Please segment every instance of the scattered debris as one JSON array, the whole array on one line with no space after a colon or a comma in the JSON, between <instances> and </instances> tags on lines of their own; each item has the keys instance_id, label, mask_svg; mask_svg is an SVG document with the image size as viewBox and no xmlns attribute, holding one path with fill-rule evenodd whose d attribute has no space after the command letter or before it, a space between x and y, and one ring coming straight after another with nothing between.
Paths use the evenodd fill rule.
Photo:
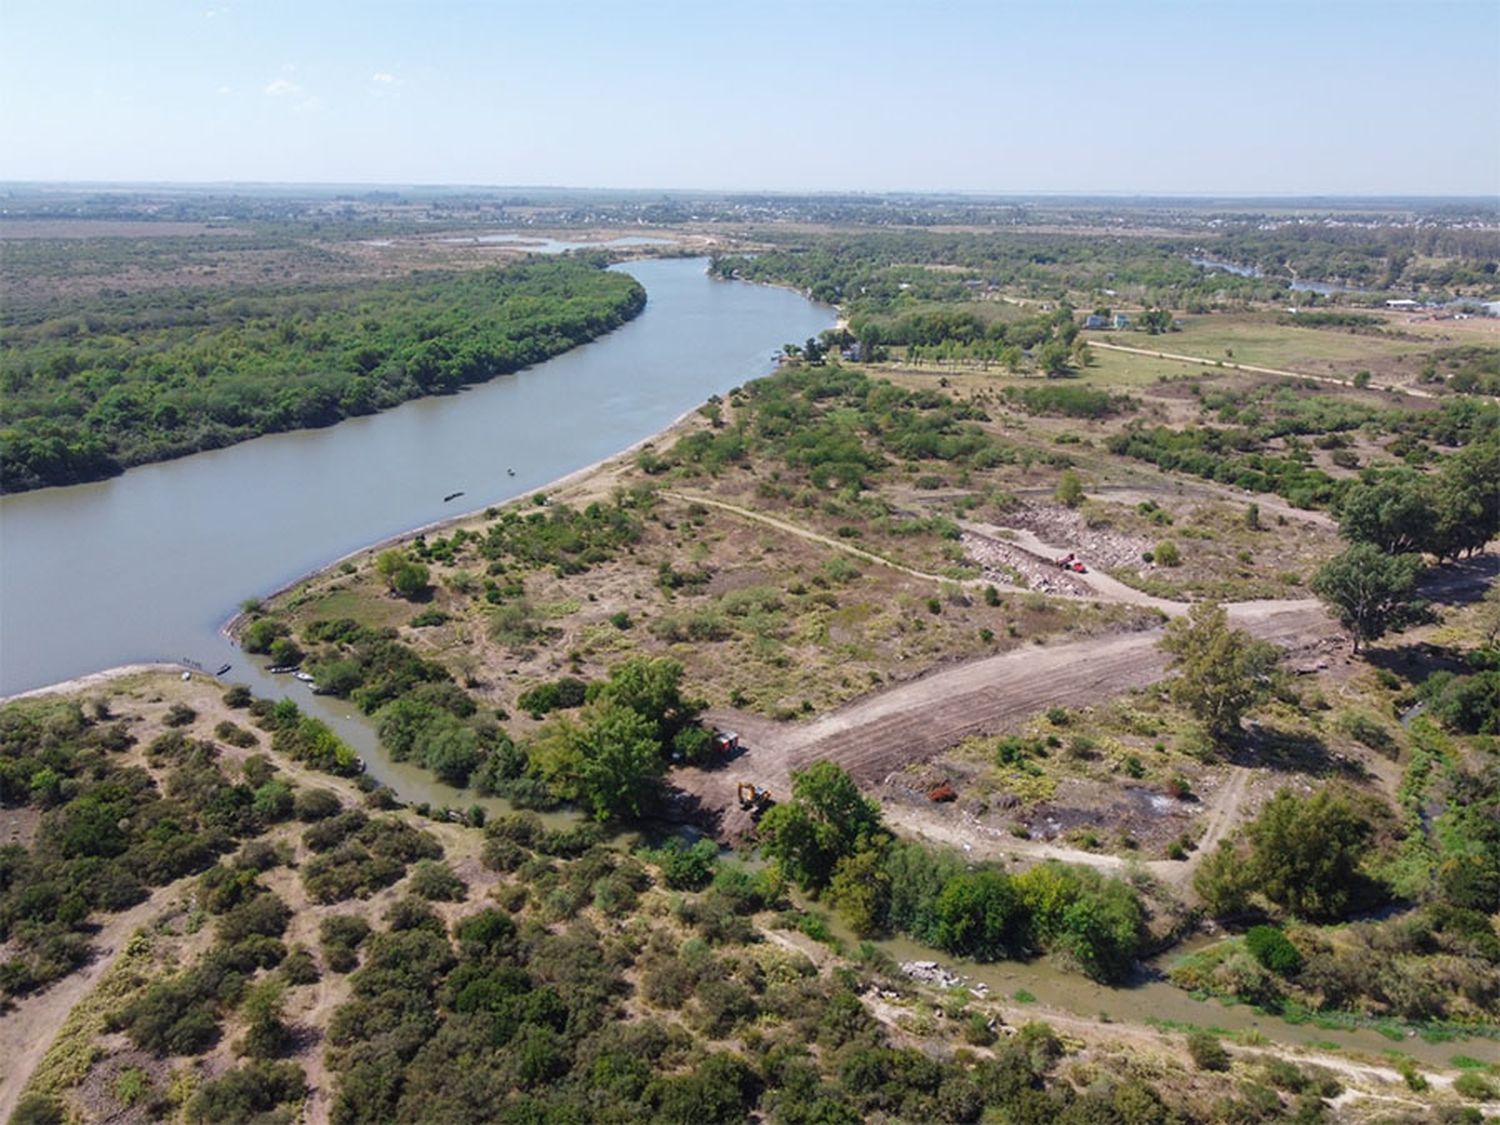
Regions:
<instances>
[{"instance_id":1,"label":"scattered debris","mask_svg":"<svg viewBox=\"0 0 1500 1125\"><path fill-rule=\"evenodd\" d=\"M936 961L910 961L900 963L899 968L904 975L913 980L938 986L945 989L966 988L973 997L984 1000L989 994L990 990L988 985L982 982L971 983L968 978L942 967Z\"/></svg>"}]
</instances>

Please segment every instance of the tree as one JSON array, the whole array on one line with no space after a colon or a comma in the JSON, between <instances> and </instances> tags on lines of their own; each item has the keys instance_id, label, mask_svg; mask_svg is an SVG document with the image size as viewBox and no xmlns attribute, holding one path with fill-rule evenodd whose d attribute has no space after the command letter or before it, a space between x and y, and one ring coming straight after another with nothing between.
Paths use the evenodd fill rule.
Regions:
<instances>
[{"instance_id":1,"label":"tree","mask_svg":"<svg viewBox=\"0 0 1500 1125\"><path fill-rule=\"evenodd\" d=\"M1247 867L1250 884L1269 901L1302 917L1331 920L1342 915L1356 889L1359 865L1372 832L1371 826L1347 798L1325 789L1303 799L1286 789L1276 794L1247 829L1252 848Z\"/></svg>"},{"instance_id":2,"label":"tree","mask_svg":"<svg viewBox=\"0 0 1500 1125\"><path fill-rule=\"evenodd\" d=\"M1250 889L1244 854L1228 840L1221 840L1217 848L1202 859L1193 877L1193 888L1212 917L1222 918L1240 914L1246 909Z\"/></svg>"},{"instance_id":3,"label":"tree","mask_svg":"<svg viewBox=\"0 0 1500 1125\"><path fill-rule=\"evenodd\" d=\"M1064 470L1055 489L1054 499L1070 508L1076 508L1086 497L1080 480L1076 473L1071 470Z\"/></svg>"},{"instance_id":4,"label":"tree","mask_svg":"<svg viewBox=\"0 0 1500 1125\"><path fill-rule=\"evenodd\" d=\"M1201 721L1212 739L1220 742L1238 730L1242 716L1265 696L1280 653L1273 645L1258 641L1243 631L1230 628L1224 607L1211 603L1197 603L1186 617L1179 617L1170 622L1159 646L1173 657L1170 668L1179 673L1171 685L1172 697Z\"/></svg>"},{"instance_id":5,"label":"tree","mask_svg":"<svg viewBox=\"0 0 1500 1125\"><path fill-rule=\"evenodd\" d=\"M664 755L668 752L679 733L697 722L700 713L706 705L704 701L687 698L682 693L683 665L669 658L632 657L611 668L608 680L594 688L592 697L601 701L609 701L632 710L648 723Z\"/></svg>"},{"instance_id":6,"label":"tree","mask_svg":"<svg viewBox=\"0 0 1500 1125\"><path fill-rule=\"evenodd\" d=\"M949 952L985 961L1007 958L1025 950L1027 913L1009 876L993 869L984 868L955 877L946 884L936 902L936 937L939 945Z\"/></svg>"},{"instance_id":7,"label":"tree","mask_svg":"<svg viewBox=\"0 0 1500 1125\"><path fill-rule=\"evenodd\" d=\"M1353 652L1358 652L1362 644L1375 640L1415 619L1419 610L1414 605L1417 581L1423 569L1420 557L1412 554L1389 555L1372 543L1359 541L1327 562L1313 577L1309 587L1327 605L1350 635Z\"/></svg>"},{"instance_id":8,"label":"tree","mask_svg":"<svg viewBox=\"0 0 1500 1125\"><path fill-rule=\"evenodd\" d=\"M1492 582L1485 594L1481 605L1478 626L1486 645L1492 648L1500 646L1500 582Z\"/></svg>"},{"instance_id":9,"label":"tree","mask_svg":"<svg viewBox=\"0 0 1500 1125\"><path fill-rule=\"evenodd\" d=\"M389 589L403 598L412 599L427 590L430 575L427 567L408 558L404 551L393 548L378 554L375 565L377 573L384 578Z\"/></svg>"},{"instance_id":10,"label":"tree","mask_svg":"<svg viewBox=\"0 0 1500 1125\"><path fill-rule=\"evenodd\" d=\"M1161 334L1171 330L1173 318L1169 310L1161 308L1152 308L1142 312L1137 319L1137 323L1151 335Z\"/></svg>"},{"instance_id":11,"label":"tree","mask_svg":"<svg viewBox=\"0 0 1500 1125\"><path fill-rule=\"evenodd\" d=\"M599 821L624 816L640 816L647 801L652 797L665 767L651 724L634 710L614 702L602 702L589 709L584 725L563 722L558 735L562 744L551 761L561 785L560 795L581 801ZM533 758L540 754L543 770L548 768L546 752L534 747Z\"/></svg>"},{"instance_id":12,"label":"tree","mask_svg":"<svg viewBox=\"0 0 1500 1125\"><path fill-rule=\"evenodd\" d=\"M1426 480L1409 471L1388 474L1373 484L1357 483L1347 491L1340 508L1340 535L1354 543L1372 543L1386 553L1401 554L1425 549L1432 537L1436 519L1432 495Z\"/></svg>"},{"instance_id":13,"label":"tree","mask_svg":"<svg viewBox=\"0 0 1500 1125\"><path fill-rule=\"evenodd\" d=\"M819 890L827 886L840 860L885 837L878 804L863 797L849 774L833 762L822 761L793 774L792 799L770 809L761 820L760 831L765 854L781 862L786 874L805 890Z\"/></svg>"},{"instance_id":14,"label":"tree","mask_svg":"<svg viewBox=\"0 0 1500 1125\"><path fill-rule=\"evenodd\" d=\"M1048 341L1037 350L1038 365L1049 378L1069 375L1072 371L1070 364L1071 357L1070 346L1065 340L1060 338Z\"/></svg>"},{"instance_id":15,"label":"tree","mask_svg":"<svg viewBox=\"0 0 1500 1125\"><path fill-rule=\"evenodd\" d=\"M1441 559L1482 550L1500 531L1500 441L1474 442L1461 449L1445 462L1432 488L1434 519L1428 548Z\"/></svg>"},{"instance_id":16,"label":"tree","mask_svg":"<svg viewBox=\"0 0 1500 1125\"><path fill-rule=\"evenodd\" d=\"M878 933L884 926L889 907L890 880L884 866L884 853L882 849L869 848L841 859L835 867L827 896L858 938L866 938Z\"/></svg>"}]
</instances>

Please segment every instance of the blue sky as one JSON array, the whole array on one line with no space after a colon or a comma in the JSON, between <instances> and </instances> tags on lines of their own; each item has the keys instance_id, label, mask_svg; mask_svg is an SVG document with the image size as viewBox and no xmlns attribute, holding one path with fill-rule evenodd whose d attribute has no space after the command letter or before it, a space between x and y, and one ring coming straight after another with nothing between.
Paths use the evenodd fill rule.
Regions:
<instances>
[{"instance_id":1,"label":"blue sky","mask_svg":"<svg viewBox=\"0 0 1500 1125\"><path fill-rule=\"evenodd\" d=\"M519 184L651 188L1173 193L1500 194L1500 2L1459 0L1143 3L748 0L738 3L402 0L210 0L201 4L151 0L0 0L0 179Z\"/></svg>"}]
</instances>

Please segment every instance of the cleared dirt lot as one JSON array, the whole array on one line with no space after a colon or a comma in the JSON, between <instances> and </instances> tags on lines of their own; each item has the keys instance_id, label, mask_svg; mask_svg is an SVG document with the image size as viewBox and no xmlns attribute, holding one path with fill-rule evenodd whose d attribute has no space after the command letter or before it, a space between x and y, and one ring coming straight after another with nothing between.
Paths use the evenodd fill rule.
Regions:
<instances>
[{"instance_id":1,"label":"cleared dirt lot","mask_svg":"<svg viewBox=\"0 0 1500 1125\"><path fill-rule=\"evenodd\" d=\"M739 809L734 786L743 779L768 788L779 797L789 792L792 772L824 759L843 765L866 789L880 784L894 770L935 757L968 736L1006 733L1049 706L1081 707L1157 681L1164 676L1168 658L1158 650L1159 628L1060 644L1032 646L950 667L865 697L804 725L792 726L725 709L709 714L717 725L738 730L746 747L735 759L716 769L679 769L671 779L723 839L748 832L751 820ZM1317 601L1246 602L1230 608L1233 624L1292 650L1319 644L1338 632Z\"/></svg>"}]
</instances>

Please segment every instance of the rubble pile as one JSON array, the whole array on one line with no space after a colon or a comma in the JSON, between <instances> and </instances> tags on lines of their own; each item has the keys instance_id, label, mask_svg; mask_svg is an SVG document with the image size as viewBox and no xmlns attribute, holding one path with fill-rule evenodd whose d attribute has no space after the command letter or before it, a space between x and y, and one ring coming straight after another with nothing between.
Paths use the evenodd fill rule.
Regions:
<instances>
[{"instance_id":1,"label":"rubble pile","mask_svg":"<svg viewBox=\"0 0 1500 1125\"><path fill-rule=\"evenodd\" d=\"M989 988L983 981L970 986L966 977L944 968L934 961L907 961L900 964L900 971L908 978L945 989L966 988L976 997L983 997L988 994Z\"/></svg>"},{"instance_id":2,"label":"rubble pile","mask_svg":"<svg viewBox=\"0 0 1500 1125\"><path fill-rule=\"evenodd\" d=\"M1041 505L1024 503L1003 515L1005 525L1031 532L1046 543L1065 545L1062 549L1075 551L1088 565L1105 570L1120 567L1139 569L1142 565L1142 554L1154 545L1138 536L1111 528L1091 528L1078 512L1059 505Z\"/></svg>"},{"instance_id":3,"label":"rubble pile","mask_svg":"<svg viewBox=\"0 0 1500 1125\"><path fill-rule=\"evenodd\" d=\"M961 541L969 558L981 566L985 580L1007 584L1014 583L1018 574L1031 589L1046 593L1079 597L1095 597L1093 590L1080 579L1031 553L1009 543L965 529L961 534Z\"/></svg>"}]
</instances>

